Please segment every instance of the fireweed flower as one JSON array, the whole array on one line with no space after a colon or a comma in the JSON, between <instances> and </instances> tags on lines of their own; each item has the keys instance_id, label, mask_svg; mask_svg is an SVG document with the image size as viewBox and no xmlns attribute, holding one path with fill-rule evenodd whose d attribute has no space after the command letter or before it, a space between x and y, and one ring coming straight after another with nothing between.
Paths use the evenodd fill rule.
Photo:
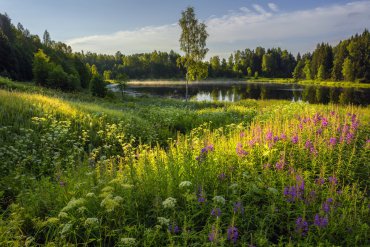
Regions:
<instances>
[{"instance_id":1,"label":"fireweed flower","mask_svg":"<svg viewBox=\"0 0 370 247\"><path fill-rule=\"evenodd\" d=\"M328 198L322 205L322 209L325 213L329 213L331 208L331 203L332 205L333 200L332 198Z\"/></svg>"},{"instance_id":2,"label":"fireweed flower","mask_svg":"<svg viewBox=\"0 0 370 247\"><path fill-rule=\"evenodd\" d=\"M180 233L180 229L178 225L169 225L168 228L169 232L174 233L172 234L176 234Z\"/></svg>"},{"instance_id":3,"label":"fireweed flower","mask_svg":"<svg viewBox=\"0 0 370 247\"><path fill-rule=\"evenodd\" d=\"M274 144L275 143L279 141L279 136L274 136L273 139Z\"/></svg>"},{"instance_id":4,"label":"fireweed flower","mask_svg":"<svg viewBox=\"0 0 370 247\"><path fill-rule=\"evenodd\" d=\"M298 135L296 135L291 138L293 139L291 139L293 144L297 144L298 142Z\"/></svg>"},{"instance_id":5,"label":"fireweed flower","mask_svg":"<svg viewBox=\"0 0 370 247\"><path fill-rule=\"evenodd\" d=\"M333 137L331 137L329 141L329 145L332 147L336 145L337 141L337 138Z\"/></svg>"},{"instance_id":6,"label":"fireweed flower","mask_svg":"<svg viewBox=\"0 0 370 247\"><path fill-rule=\"evenodd\" d=\"M298 217L296 220L296 224L295 231L302 236L306 236L308 231L308 225L307 221L305 221L302 217Z\"/></svg>"},{"instance_id":7,"label":"fireweed flower","mask_svg":"<svg viewBox=\"0 0 370 247\"><path fill-rule=\"evenodd\" d=\"M230 226L227 230L227 239L231 242L235 244L237 241L239 235L238 233L238 229L234 226Z\"/></svg>"},{"instance_id":8,"label":"fireweed flower","mask_svg":"<svg viewBox=\"0 0 370 247\"><path fill-rule=\"evenodd\" d=\"M219 208L214 208L213 210L212 208L211 214L212 216L219 217L221 216L221 209Z\"/></svg>"},{"instance_id":9,"label":"fireweed flower","mask_svg":"<svg viewBox=\"0 0 370 247\"><path fill-rule=\"evenodd\" d=\"M285 135L284 133L280 135L280 139L285 140L287 139L286 133Z\"/></svg>"},{"instance_id":10,"label":"fireweed flower","mask_svg":"<svg viewBox=\"0 0 370 247\"><path fill-rule=\"evenodd\" d=\"M238 143L236 147L236 152L239 157L243 157L247 155L248 153L247 151L243 149L243 147L241 143Z\"/></svg>"},{"instance_id":11,"label":"fireweed flower","mask_svg":"<svg viewBox=\"0 0 370 247\"><path fill-rule=\"evenodd\" d=\"M321 121L321 126L323 127L327 127L328 125L328 119L324 117L323 117Z\"/></svg>"},{"instance_id":12,"label":"fireweed flower","mask_svg":"<svg viewBox=\"0 0 370 247\"><path fill-rule=\"evenodd\" d=\"M267 141L271 141L273 137L273 135L271 131L268 131L266 134L266 139Z\"/></svg>"},{"instance_id":13,"label":"fireweed flower","mask_svg":"<svg viewBox=\"0 0 370 247\"><path fill-rule=\"evenodd\" d=\"M325 179L323 178L317 178L315 181L316 184L319 185L323 185L325 183Z\"/></svg>"},{"instance_id":14,"label":"fireweed flower","mask_svg":"<svg viewBox=\"0 0 370 247\"><path fill-rule=\"evenodd\" d=\"M238 213L244 214L244 207L243 207L241 202L235 202L234 205L233 210L235 214Z\"/></svg>"},{"instance_id":15,"label":"fireweed flower","mask_svg":"<svg viewBox=\"0 0 370 247\"><path fill-rule=\"evenodd\" d=\"M208 240L211 242L216 242L217 238L217 232L214 226L212 226L212 230L211 231L208 235Z\"/></svg>"},{"instance_id":16,"label":"fireweed flower","mask_svg":"<svg viewBox=\"0 0 370 247\"><path fill-rule=\"evenodd\" d=\"M328 224L328 220L327 216L323 217L319 216L319 214L316 214L314 220L314 224L319 227L322 228L326 227Z\"/></svg>"},{"instance_id":17,"label":"fireweed flower","mask_svg":"<svg viewBox=\"0 0 370 247\"><path fill-rule=\"evenodd\" d=\"M280 170L284 169L285 164L284 160L280 160L275 164L275 168L278 170Z\"/></svg>"},{"instance_id":18,"label":"fireweed flower","mask_svg":"<svg viewBox=\"0 0 370 247\"><path fill-rule=\"evenodd\" d=\"M338 182L337 178L335 177L330 176L328 179L329 181L332 185L336 185Z\"/></svg>"}]
</instances>

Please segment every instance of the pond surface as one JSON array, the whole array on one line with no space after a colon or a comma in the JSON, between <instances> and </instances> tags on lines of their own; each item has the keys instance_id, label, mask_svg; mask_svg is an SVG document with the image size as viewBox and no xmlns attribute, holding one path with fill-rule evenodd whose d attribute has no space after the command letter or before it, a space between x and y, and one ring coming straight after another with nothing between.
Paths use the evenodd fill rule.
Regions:
<instances>
[{"instance_id":1,"label":"pond surface","mask_svg":"<svg viewBox=\"0 0 370 247\"><path fill-rule=\"evenodd\" d=\"M311 103L321 103L325 104L332 103L366 105L370 105L370 89L354 88L341 88L327 87L312 85L281 84L263 83L247 83L243 82L223 83L214 83L209 82L205 83L199 83L189 84L189 98L199 101L228 101L232 102L244 99L280 99L296 101L303 101ZM180 85L129 85L125 91L135 94L141 94L155 96L184 99L185 97L185 84Z\"/></svg>"}]
</instances>

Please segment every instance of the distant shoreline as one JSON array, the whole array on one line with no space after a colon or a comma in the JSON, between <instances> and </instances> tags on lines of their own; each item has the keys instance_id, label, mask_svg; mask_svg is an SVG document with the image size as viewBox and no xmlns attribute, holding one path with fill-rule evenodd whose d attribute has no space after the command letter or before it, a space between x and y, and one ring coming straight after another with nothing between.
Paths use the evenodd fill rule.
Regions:
<instances>
[{"instance_id":1,"label":"distant shoreline","mask_svg":"<svg viewBox=\"0 0 370 247\"><path fill-rule=\"evenodd\" d=\"M236 84L261 83L280 84L294 84L308 86L312 85L313 86L335 87L350 88L350 87L357 88L370 88L370 83L346 82L340 81L336 82L330 81L323 81L307 80L295 81L291 78L261 78L253 79L255 78L239 79L230 79L225 78L221 79L210 79L199 81L193 81L188 84L195 85L220 84L227 84L231 85ZM152 86L175 85L182 85L187 82L184 80L164 80L133 80L127 83L129 85L142 86Z\"/></svg>"}]
</instances>

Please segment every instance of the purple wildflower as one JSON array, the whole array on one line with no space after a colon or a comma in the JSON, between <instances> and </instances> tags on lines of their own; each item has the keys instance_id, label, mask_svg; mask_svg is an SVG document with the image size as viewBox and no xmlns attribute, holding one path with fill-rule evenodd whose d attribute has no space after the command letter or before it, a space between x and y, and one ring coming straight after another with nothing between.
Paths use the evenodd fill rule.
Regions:
<instances>
[{"instance_id":1,"label":"purple wildflower","mask_svg":"<svg viewBox=\"0 0 370 247\"><path fill-rule=\"evenodd\" d=\"M238 233L238 229L234 226L230 226L227 230L227 239L235 244L237 240L239 235Z\"/></svg>"},{"instance_id":2,"label":"purple wildflower","mask_svg":"<svg viewBox=\"0 0 370 247\"><path fill-rule=\"evenodd\" d=\"M267 141L271 141L273 137L273 135L271 131L268 131L266 134L266 139Z\"/></svg>"},{"instance_id":3,"label":"purple wildflower","mask_svg":"<svg viewBox=\"0 0 370 247\"><path fill-rule=\"evenodd\" d=\"M222 173L218 175L218 179L222 181L226 179L226 177L225 173Z\"/></svg>"},{"instance_id":4,"label":"purple wildflower","mask_svg":"<svg viewBox=\"0 0 370 247\"><path fill-rule=\"evenodd\" d=\"M323 185L325 183L325 179L323 178L317 178L315 181L316 184L319 185Z\"/></svg>"},{"instance_id":5,"label":"purple wildflower","mask_svg":"<svg viewBox=\"0 0 370 247\"><path fill-rule=\"evenodd\" d=\"M293 144L297 144L298 142L298 135L296 135L292 137L292 142Z\"/></svg>"},{"instance_id":6,"label":"purple wildflower","mask_svg":"<svg viewBox=\"0 0 370 247\"><path fill-rule=\"evenodd\" d=\"M306 236L308 231L308 225L307 221L305 221L302 217L298 217L296 220L296 229L295 227L296 232L302 236Z\"/></svg>"},{"instance_id":7,"label":"purple wildflower","mask_svg":"<svg viewBox=\"0 0 370 247\"><path fill-rule=\"evenodd\" d=\"M305 148L307 149L311 149L309 148L313 147L313 145L311 141L309 140L307 140L305 144Z\"/></svg>"},{"instance_id":8,"label":"purple wildflower","mask_svg":"<svg viewBox=\"0 0 370 247\"><path fill-rule=\"evenodd\" d=\"M329 145L331 146L335 146L337 142L337 138L335 137L331 137L329 141Z\"/></svg>"},{"instance_id":9,"label":"purple wildflower","mask_svg":"<svg viewBox=\"0 0 370 247\"><path fill-rule=\"evenodd\" d=\"M219 217L221 216L221 209L219 208L214 208L213 210L212 208L211 214L212 216Z\"/></svg>"},{"instance_id":10,"label":"purple wildflower","mask_svg":"<svg viewBox=\"0 0 370 247\"><path fill-rule=\"evenodd\" d=\"M286 133L285 135L284 133L280 135L280 139L285 140L287 139Z\"/></svg>"},{"instance_id":11,"label":"purple wildflower","mask_svg":"<svg viewBox=\"0 0 370 247\"><path fill-rule=\"evenodd\" d=\"M325 213L329 213L330 209L331 209L331 205L333 201L333 200L332 198L328 198L322 205L322 209Z\"/></svg>"},{"instance_id":12,"label":"purple wildflower","mask_svg":"<svg viewBox=\"0 0 370 247\"><path fill-rule=\"evenodd\" d=\"M241 139L242 138L245 136L245 132L241 132L240 135Z\"/></svg>"},{"instance_id":13,"label":"purple wildflower","mask_svg":"<svg viewBox=\"0 0 370 247\"><path fill-rule=\"evenodd\" d=\"M170 232L174 234L176 234L180 233L180 229L179 226L175 225L169 225L169 227L168 227Z\"/></svg>"},{"instance_id":14,"label":"purple wildflower","mask_svg":"<svg viewBox=\"0 0 370 247\"><path fill-rule=\"evenodd\" d=\"M278 170L283 170L285 165L285 164L284 160L280 160L275 164L275 168Z\"/></svg>"},{"instance_id":15,"label":"purple wildflower","mask_svg":"<svg viewBox=\"0 0 370 247\"><path fill-rule=\"evenodd\" d=\"M318 128L316 132L317 135L321 135L323 131L322 128Z\"/></svg>"},{"instance_id":16,"label":"purple wildflower","mask_svg":"<svg viewBox=\"0 0 370 247\"><path fill-rule=\"evenodd\" d=\"M328 224L328 220L327 216L323 217L319 216L319 214L316 214L314 220L314 224L319 227L322 228L326 227Z\"/></svg>"},{"instance_id":17,"label":"purple wildflower","mask_svg":"<svg viewBox=\"0 0 370 247\"><path fill-rule=\"evenodd\" d=\"M215 242L217 238L217 232L214 226L212 226L212 231L208 234L208 238L210 242Z\"/></svg>"},{"instance_id":18,"label":"purple wildflower","mask_svg":"<svg viewBox=\"0 0 370 247\"><path fill-rule=\"evenodd\" d=\"M328 119L324 117L323 117L321 121L322 128L323 127L327 127L328 125Z\"/></svg>"},{"instance_id":19,"label":"purple wildflower","mask_svg":"<svg viewBox=\"0 0 370 247\"><path fill-rule=\"evenodd\" d=\"M243 147L241 143L238 143L236 147L236 152L239 157L243 157L247 155L248 153L247 151L243 149Z\"/></svg>"},{"instance_id":20,"label":"purple wildflower","mask_svg":"<svg viewBox=\"0 0 370 247\"><path fill-rule=\"evenodd\" d=\"M239 213L244 214L244 207L243 207L241 202L235 202L234 204L233 211L234 209L234 213Z\"/></svg>"},{"instance_id":21,"label":"purple wildflower","mask_svg":"<svg viewBox=\"0 0 370 247\"><path fill-rule=\"evenodd\" d=\"M278 140L279 142L279 136L274 136L273 141L275 144Z\"/></svg>"},{"instance_id":22,"label":"purple wildflower","mask_svg":"<svg viewBox=\"0 0 370 247\"><path fill-rule=\"evenodd\" d=\"M337 178L335 177L330 176L328 179L329 181L332 185L336 185L338 182Z\"/></svg>"}]
</instances>

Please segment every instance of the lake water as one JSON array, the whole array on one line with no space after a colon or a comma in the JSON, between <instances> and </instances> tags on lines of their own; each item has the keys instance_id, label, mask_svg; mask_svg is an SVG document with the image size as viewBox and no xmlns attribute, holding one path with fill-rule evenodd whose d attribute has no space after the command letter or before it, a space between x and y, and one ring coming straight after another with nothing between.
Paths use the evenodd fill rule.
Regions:
<instances>
[{"instance_id":1,"label":"lake water","mask_svg":"<svg viewBox=\"0 0 370 247\"><path fill-rule=\"evenodd\" d=\"M232 102L244 99L281 99L295 101L303 101L311 103L321 103L325 104L330 103L353 104L360 105L370 105L370 89L352 88L340 88L316 86L311 86L291 84L253 83L240 83L236 82L230 83L214 83L208 82L206 83L199 83L189 84L189 97L194 100L201 101L228 101ZM185 84L182 85L129 85L125 91L133 94L157 96L163 97L185 99Z\"/></svg>"}]
</instances>

